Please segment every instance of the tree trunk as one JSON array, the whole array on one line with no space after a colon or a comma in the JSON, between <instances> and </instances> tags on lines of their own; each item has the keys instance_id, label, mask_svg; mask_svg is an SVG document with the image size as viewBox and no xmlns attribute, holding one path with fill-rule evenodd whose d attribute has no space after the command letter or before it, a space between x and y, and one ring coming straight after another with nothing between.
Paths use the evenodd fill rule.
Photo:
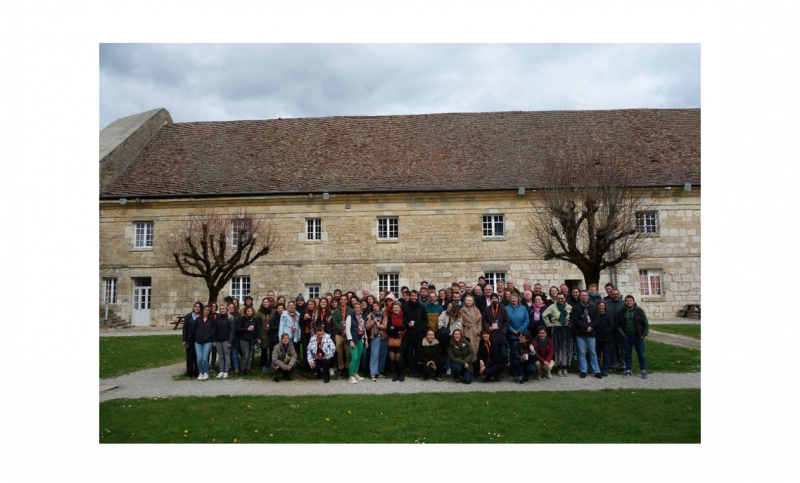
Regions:
<instances>
[{"instance_id":1,"label":"tree trunk","mask_svg":"<svg viewBox=\"0 0 800 483\"><path fill-rule=\"evenodd\" d=\"M210 286L208 286L209 293L207 305L209 305L212 303L217 303L217 300L221 291L222 287Z\"/></svg>"},{"instance_id":2,"label":"tree trunk","mask_svg":"<svg viewBox=\"0 0 800 483\"><path fill-rule=\"evenodd\" d=\"M601 274L601 270L591 267L579 267L584 277L585 285L588 290L590 284L595 284L599 287L600 278Z\"/></svg>"}]
</instances>

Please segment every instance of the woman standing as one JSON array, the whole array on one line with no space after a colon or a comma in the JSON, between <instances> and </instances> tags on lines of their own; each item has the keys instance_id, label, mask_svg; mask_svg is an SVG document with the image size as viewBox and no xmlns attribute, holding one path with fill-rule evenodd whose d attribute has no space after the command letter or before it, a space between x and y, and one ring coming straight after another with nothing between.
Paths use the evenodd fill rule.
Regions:
<instances>
[{"instance_id":1,"label":"woman standing","mask_svg":"<svg viewBox=\"0 0 800 483\"><path fill-rule=\"evenodd\" d=\"M549 295L544 301L544 302L548 307L556 302L557 296L559 292L559 291L558 287L552 286L551 286L549 290Z\"/></svg>"},{"instance_id":2,"label":"woman standing","mask_svg":"<svg viewBox=\"0 0 800 483\"><path fill-rule=\"evenodd\" d=\"M277 345L279 340L278 333L280 328L280 324L282 315L285 310L285 305L280 301L276 306L275 310L271 314L269 324L269 328L270 342L275 344L271 344L273 349Z\"/></svg>"},{"instance_id":3,"label":"woman standing","mask_svg":"<svg viewBox=\"0 0 800 483\"><path fill-rule=\"evenodd\" d=\"M234 373L239 372L240 362L240 340L236 331L236 322L238 318L241 318L235 308L235 304L231 303L228 306L228 318L231 325L232 334L231 339L231 357L234 368Z\"/></svg>"},{"instance_id":4,"label":"woman standing","mask_svg":"<svg viewBox=\"0 0 800 483\"><path fill-rule=\"evenodd\" d=\"M210 360L209 369L213 369L215 364L217 360L217 352L216 347L212 344L210 356ZM211 310L210 317L213 319L217 319L219 314L218 313L218 305L215 301L211 305Z\"/></svg>"},{"instance_id":5,"label":"woman standing","mask_svg":"<svg viewBox=\"0 0 800 483\"><path fill-rule=\"evenodd\" d=\"M597 353L602 355L602 376L607 378L610 361L611 345L616 332L616 322L609 312L606 311L607 306L605 301L600 300L597 305L599 326L596 336L597 345L598 345Z\"/></svg>"},{"instance_id":6,"label":"woman standing","mask_svg":"<svg viewBox=\"0 0 800 483\"><path fill-rule=\"evenodd\" d=\"M368 317L367 322L367 330L370 336L370 344L372 348L370 354L370 376L373 381L384 376L382 375L383 363L386 357L388 339L386 336L386 327L385 314L378 302L374 302L372 311Z\"/></svg>"},{"instance_id":7,"label":"woman standing","mask_svg":"<svg viewBox=\"0 0 800 483\"><path fill-rule=\"evenodd\" d=\"M391 368L394 374L392 382L399 381L404 381L403 367L403 355L405 352L409 334L408 327L404 319L400 303L396 301L392 303L392 311L388 318L387 327L387 334L389 338L388 349L388 354Z\"/></svg>"},{"instance_id":8,"label":"woman standing","mask_svg":"<svg viewBox=\"0 0 800 483\"><path fill-rule=\"evenodd\" d=\"M203 304L199 301L194 304L192 311L184 317L184 321L182 329L182 344L186 351L186 374L188 378L193 378L199 376L198 368L196 364L197 360L195 348L195 337L192 328L196 319L202 316Z\"/></svg>"},{"instance_id":9,"label":"woman standing","mask_svg":"<svg viewBox=\"0 0 800 483\"><path fill-rule=\"evenodd\" d=\"M202 315L193 321L192 329L195 339L195 349L199 374L197 378L199 380L208 379L209 363L209 355L212 345L216 328L215 320L211 317L211 306L207 305L203 309Z\"/></svg>"},{"instance_id":10,"label":"woman standing","mask_svg":"<svg viewBox=\"0 0 800 483\"><path fill-rule=\"evenodd\" d=\"M472 381L472 363L475 357L475 354L469 341L465 340L460 329L455 329L452 334L450 345L447 350L451 365L452 376L455 381L459 383L459 379L465 384L470 384Z\"/></svg>"},{"instance_id":11,"label":"woman standing","mask_svg":"<svg viewBox=\"0 0 800 483\"><path fill-rule=\"evenodd\" d=\"M438 302L440 306L445 307L449 301L446 290L441 288L438 292Z\"/></svg>"},{"instance_id":12,"label":"woman standing","mask_svg":"<svg viewBox=\"0 0 800 483\"><path fill-rule=\"evenodd\" d=\"M541 296L536 295L534 299L533 305L529 311L529 321L528 330L533 334L538 333L538 327L544 325L543 318L543 314L547 307L543 302Z\"/></svg>"},{"instance_id":13,"label":"woman standing","mask_svg":"<svg viewBox=\"0 0 800 483\"><path fill-rule=\"evenodd\" d=\"M302 315L302 332L301 336L302 352L298 351L298 354L305 354L308 349L309 342L313 333L314 333L313 328L314 319L317 307L313 298L306 303L307 307ZM308 365L305 363L306 372L308 372Z\"/></svg>"},{"instance_id":14,"label":"woman standing","mask_svg":"<svg viewBox=\"0 0 800 483\"><path fill-rule=\"evenodd\" d=\"M482 323L482 316L481 312L475 304L475 299L471 296L467 296L464 301L464 306L460 312L462 320L462 335L472 347L473 353L476 355L481 341Z\"/></svg>"},{"instance_id":15,"label":"woman standing","mask_svg":"<svg viewBox=\"0 0 800 483\"><path fill-rule=\"evenodd\" d=\"M447 348L450 344L450 335L454 330L462 328L463 321L458 304L450 304L445 312L441 313L438 319L438 330L435 334L439 335L438 340L441 348ZM450 360L446 349L443 355L447 375L451 375ZM447 335L442 334L442 328L448 329L445 331Z\"/></svg>"},{"instance_id":16,"label":"woman standing","mask_svg":"<svg viewBox=\"0 0 800 483\"><path fill-rule=\"evenodd\" d=\"M358 373L360 359L365 345L369 345L366 332L366 321L362 311L361 304L356 301L354 304L354 313L347 316L345 331L350 349L351 361L349 368L349 372L350 376L348 380L351 383L357 383L363 379Z\"/></svg>"},{"instance_id":17,"label":"woman standing","mask_svg":"<svg viewBox=\"0 0 800 483\"><path fill-rule=\"evenodd\" d=\"M244 315L239 318L236 324L236 331L240 339L240 345L242 352L242 358L240 370L240 375L249 375L252 363L254 342L259 343L257 322L254 316L254 309L251 304L244 309Z\"/></svg>"},{"instance_id":18,"label":"woman standing","mask_svg":"<svg viewBox=\"0 0 800 483\"><path fill-rule=\"evenodd\" d=\"M547 308L543 314L543 318L546 326L550 328L554 346L554 358L557 369L556 375L562 377L567 377L567 368L572 362L574 345L570 317L572 306L566 303L564 294L559 293L556 299L556 303Z\"/></svg>"},{"instance_id":19,"label":"woman standing","mask_svg":"<svg viewBox=\"0 0 800 483\"><path fill-rule=\"evenodd\" d=\"M294 346L296 354L300 354L300 339L301 341L300 314L295 310L296 306L294 301L290 300L287 308L281 316L279 332L277 337L281 338L284 333L289 334L290 340ZM300 360L298 360L298 367L300 363Z\"/></svg>"},{"instance_id":20,"label":"woman standing","mask_svg":"<svg viewBox=\"0 0 800 483\"><path fill-rule=\"evenodd\" d=\"M266 373L271 361L269 354L272 347L274 347L270 333L270 319L272 311L268 297L264 297L256 315L256 319L258 326L259 333L261 350L261 363L262 373Z\"/></svg>"},{"instance_id":21,"label":"woman standing","mask_svg":"<svg viewBox=\"0 0 800 483\"><path fill-rule=\"evenodd\" d=\"M233 331L232 323L233 317L228 315L228 307L224 304L219 307L220 313L216 320L216 331L213 344L217 349L219 356L219 371L216 378L227 378L231 363L231 351Z\"/></svg>"}]
</instances>

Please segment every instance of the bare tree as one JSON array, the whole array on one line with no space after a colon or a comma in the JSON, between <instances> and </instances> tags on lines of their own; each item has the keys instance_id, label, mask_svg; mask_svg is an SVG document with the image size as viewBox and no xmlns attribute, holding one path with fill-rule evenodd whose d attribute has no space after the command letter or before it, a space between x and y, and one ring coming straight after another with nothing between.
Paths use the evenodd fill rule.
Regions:
<instances>
[{"instance_id":1,"label":"bare tree","mask_svg":"<svg viewBox=\"0 0 800 483\"><path fill-rule=\"evenodd\" d=\"M184 275L204 279L208 289L208 303L216 302L221 291L238 271L250 265L260 258L267 255L276 246L276 237L269 222L246 211L232 214L226 214L214 209L204 209L181 224L171 235L165 244L170 258L174 260L176 268Z\"/></svg>"},{"instance_id":2,"label":"bare tree","mask_svg":"<svg viewBox=\"0 0 800 483\"><path fill-rule=\"evenodd\" d=\"M652 205L646 190L635 187L633 171L613 155L602 155L583 147L570 156L553 156L547 170L541 174L542 198L540 203L532 200L533 210L529 217L529 232L528 247L536 257L546 260L561 260L573 264L582 272L586 284L599 283L601 272L643 255L651 249L646 235L637 229L637 213L651 211Z\"/></svg>"}]
</instances>

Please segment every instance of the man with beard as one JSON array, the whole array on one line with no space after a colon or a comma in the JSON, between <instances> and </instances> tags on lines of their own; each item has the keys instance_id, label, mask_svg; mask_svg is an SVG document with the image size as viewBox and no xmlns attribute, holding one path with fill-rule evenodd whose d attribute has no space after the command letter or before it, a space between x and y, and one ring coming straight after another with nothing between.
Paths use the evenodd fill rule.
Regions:
<instances>
[{"instance_id":1,"label":"man with beard","mask_svg":"<svg viewBox=\"0 0 800 483\"><path fill-rule=\"evenodd\" d=\"M412 333L411 338L412 343L407 345L406 350L406 359L412 377L416 377L418 370L416 354L412 354L416 349L425 337L428 330L428 320L427 313L423 305L419 303L418 297L419 295L416 290L412 290L409 295L410 299L403 307L403 314L404 322L407 323Z\"/></svg>"},{"instance_id":2,"label":"man with beard","mask_svg":"<svg viewBox=\"0 0 800 483\"><path fill-rule=\"evenodd\" d=\"M505 307L499 303L499 295L494 292L491 296L491 304L484 310L483 317L483 328L491 330L491 340L492 344L497 344L500 348L500 352L505 359L508 342L506 338L506 334L509 328L510 320Z\"/></svg>"},{"instance_id":3,"label":"man with beard","mask_svg":"<svg viewBox=\"0 0 800 483\"><path fill-rule=\"evenodd\" d=\"M624 336L618 331L616 331L613 338L611 345L610 366L617 370L625 368ZM606 302L607 308L607 312L611 315L615 322L619 320L620 315L625 309L625 303L621 296L619 289L612 289L609 298Z\"/></svg>"}]
</instances>

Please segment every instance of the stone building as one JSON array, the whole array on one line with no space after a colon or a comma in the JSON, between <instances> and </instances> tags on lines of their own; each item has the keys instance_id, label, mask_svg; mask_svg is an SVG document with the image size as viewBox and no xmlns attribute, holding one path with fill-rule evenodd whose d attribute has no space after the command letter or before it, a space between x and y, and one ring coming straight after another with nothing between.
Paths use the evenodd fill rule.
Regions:
<instances>
[{"instance_id":1,"label":"stone building","mask_svg":"<svg viewBox=\"0 0 800 483\"><path fill-rule=\"evenodd\" d=\"M648 256L619 267L616 275L622 294L632 293L653 318L673 317L687 303L700 303L700 109L471 113L368 117L342 117L214 122L173 123L167 110L157 109L116 121L100 132L100 304L108 300L116 315L135 324L163 326L191 309L194 300L205 301L207 291L202 280L182 276L158 247L177 225L205 206L233 211L245 209L270 221L279 234L279 248L237 274L223 293L242 297L250 292L258 301L270 289L288 297L345 290L418 287L422 279L441 287L454 281L475 281L482 274L493 280L513 278L519 288L527 278L545 286L583 284L581 273L571 264L533 259L525 244L528 213L536 213L538 179L556 150L586 139L599 149L621 155L654 202L654 211L641 214L641 229L652 234L653 248Z\"/></svg>"}]
</instances>

